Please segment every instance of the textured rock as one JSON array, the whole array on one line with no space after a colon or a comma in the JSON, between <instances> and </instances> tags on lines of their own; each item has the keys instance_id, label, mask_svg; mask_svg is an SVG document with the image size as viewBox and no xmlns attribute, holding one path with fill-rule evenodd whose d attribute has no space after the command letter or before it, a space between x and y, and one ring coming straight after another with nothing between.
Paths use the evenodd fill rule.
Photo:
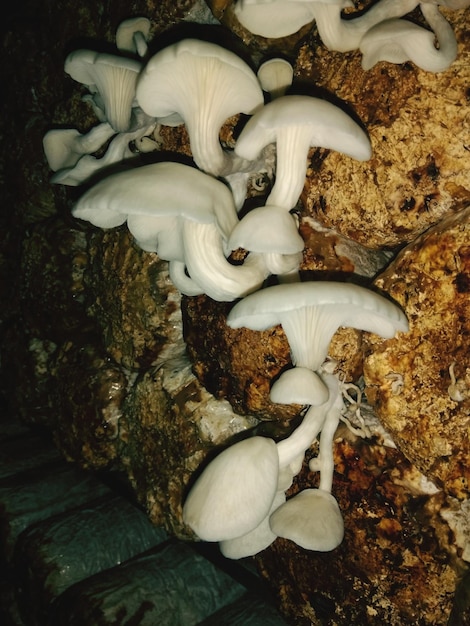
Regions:
<instances>
[{"instance_id":1,"label":"textured rock","mask_svg":"<svg viewBox=\"0 0 470 626\"><path fill-rule=\"evenodd\" d=\"M321 553L305 550L286 540L278 538L270 547L255 557L261 572L275 589L280 608L290 623L303 626L326 624L386 624L397 626L420 623L429 626L440 626L447 623L453 604L453 594L458 578L457 572L465 570L465 565L452 546L452 534L439 513L448 505L445 497L414 468L398 450L381 445L379 440L364 441L340 430L337 434L334 452L336 469L332 492L338 500L345 521L345 537L342 544L331 552ZM305 465L287 495L293 495L298 491L316 484L316 478Z\"/></svg>"},{"instance_id":2,"label":"textured rock","mask_svg":"<svg viewBox=\"0 0 470 626\"><path fill-rule=\"evenodd\" d=\"M94 318L103 338L105 351L118 363L129 369L144 369L152 364L167 343L173 341L172 314L179 306L179 295L170 280L168 274L168 263L161 261L156 254L144 252L133 243L132 237L126 228L105 232L95 229L91 235L88 251L90 262L90 271L84 276L87 292L88 313Z\"/></svg>"},{"instance_id":3,"label":"textured rock","mask_svg":"<svg viewBox=\"0 0 470 626\"><path fill-rule=\"evenodd\" d=\"M379 417L405 455L424 473L450 493L459 497L468 497L470 490L470 436L469 425L470 403L470 355L468 339L470 331L470 207L458 213L449 216L408 246L376 281L377 286L388 294L401 306L409 319L410 329L408 333L400 333L397 339L384 342L373 336L367 338L365 374L367 396L376 409ZM452 364L459 389L450 391Z\"/></svg>"},{"instance_id":4,"label":"textured rock","mask_svg":"<svg viewBox=\"0 0 470 626\"><path fill-rule=\"evenodd\" d=\"M125 416L121 425L120 437L123 443L122 465L136 494L154 523L163 526L171 533L181 538L194 538L194 533L182 522L182 504L191 478L216 447L224 444L238 433L256 425L257 421L249 416L239 416L235 414L227 401L217 400L203 388L191 371L191 365L185 354L184 344L181 338L163 357L161 361L140 376L130 391L125 404Z\"/></svg>"},{"instance_id":5,"label":"textured rock","mask_svg":"<svg viewBox=\"0 0 470 626\"><path fill-rule=\"evenodd\" d=\"M372 248L393 248L409 242L448 213L460 209L470 198L470 171L468 167L468 136L469 128L468 97L470 41L468 28L470 9L444 12L455 31L459 44L458 58L447 71L435 74L423 71L410 63L399 65L380 63L365 73L361 68L361 55L358 51L345 54L329 52L314 37L300 48L296 63L296 77L309 82L313 90L325 90L333 97L338 98L362 121L370 136L373 152L370 161L361 163L338 153L311 149L310 164L302 200L305 212L350 238Z\"/></svg>"}]
</instances>

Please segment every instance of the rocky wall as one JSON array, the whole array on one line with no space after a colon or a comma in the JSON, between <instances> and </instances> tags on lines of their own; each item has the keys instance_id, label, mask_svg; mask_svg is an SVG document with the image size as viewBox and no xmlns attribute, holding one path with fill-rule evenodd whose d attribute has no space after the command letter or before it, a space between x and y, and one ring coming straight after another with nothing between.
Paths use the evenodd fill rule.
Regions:
<instances>
[{"instance_id":1,"label":"rocky wall","mask_svg":"<svg viewBox=\"0 0 470 626\"><path fill-rule=\"evenodd\" d=\"M139 2L34 3L10 10L3 28L3 82L8 86L0 123L4 188L0 222L4 233L0 261L2 394L6 411L16 412L31 427L50 430L65 457L91 470L115 472L153 520L181 539L195 540L193 532L182 522L182 503L195 474L222 446L249 431L280 439L298 420L303 407L276 405L269 398L270 383L290 362L289 346L281 326L262 332L229 329L224 321L231 305L200 296L182 298L171 282L166 261L139 248L125 226L104 232L71 217L71 208L83 189L52 184L41 140L50 127L73 126L85 132L96 122L82 97L84 90L63 73L63 61L70 48L99 41L111 46L118 23L132 15L148 16L155 45L176 25L202 22L238 43L256 67L266 55L283 54L294 64L293 90L326 94L361 119L371 138L374 157L362 164L333 151L311 148L303 193L296 209L304 245L300 273L302 280L341 279L376 287L399 303L409 318L411 332L385 342L372 334L340 328L333 338L330 353L344 382L358 384L363 393L362 410L368 421L360 437L353 403L350 416L357 434L342 424L336 433L334 491L345 519L345 540L331 553L312 553L280 537L254 560L276 594L280 610L294 624L437 624L468 622L468 564L470 560L469 461L469 239L470 165L468 155L469 9L443 11L458 36L458 57L448 70L433 75L410 64L380 64L366 72L361 67L359 53L328 52L312 24L279 41L253 36L237 22L232 2ZM161 153L192 156L184 127L162 127L156 137ZM260 205L273 183L273 169L248 182L249 204ZM317 483L307 463L316 450L314 445L287 496ZM225 123L220 139L230 148L235 144L242 121L236 116ZM136 151L132 165L146 164L153 156Z\"/></svg>"}]
</instances>

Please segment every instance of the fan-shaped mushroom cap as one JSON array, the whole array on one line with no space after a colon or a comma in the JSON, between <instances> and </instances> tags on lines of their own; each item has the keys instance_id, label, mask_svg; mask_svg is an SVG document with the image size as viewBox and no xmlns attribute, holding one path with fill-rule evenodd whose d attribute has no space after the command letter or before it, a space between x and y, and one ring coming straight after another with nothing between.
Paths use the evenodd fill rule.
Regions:
<instances>
[{"instance_id":1,"label":"fan-shaped mushroom cap","mask_svg":"<svg viewBox=\"0 0 470 626\"><path fill-rule=\"evenodd\" d=\"M235 147L236 154L243 158L251 161L255 159L264 147L275 142L277 153L276 180L266 203L290 210L295 206L301 193L305 180L308 152L311 147L319 147L338 151L358 160L368 160L371 155L371 145L367 133L346 113L342 109L328 101L305 95L286 95L278 98L266 105L249 120L240 134Z\"/></svg>"},{"instance_id":2,"label":"fan-shaped mushroom cap","mask_svg":"<svg viewBox=\"0 0 470 626\"><path fill-rule=\"evenodd\" d=\"M404 19L391 19L380 23L366 33L360 43L360 49L363 54L362 63L363 69L367 70L374 66L377 62L386 61L399 64L410 60L422 69L432 72L438 72L446 70L457 57L457 42L452 27L440 13L438 7L430 4L422 4L421 8L423 13L434 32L430 31L423 27ZM435 47L435 35L438 39L439 48Z\"/></svg>"},{"instance_id":3,"label":"fan-shaped mushroom cap","mask_svg":"<svg viewBox=\"0 0 470 626\"><path fill-rule=\"evenodd\" d=\"M104 228L114 227L124 223L129 215L149 216L149 225L155 217L179 217L204 223L217 223L223 236L227 239L238 220L230 191L223 183L192 167L174 162L160 162L116 173L100 181L83 195L76 204L72 212L75 217L86 220L97 226Z\"/></svg>"},{"instance_id":4,"label":"fan-shaped mushroom cap","mask_svg":"<svg viewBox=\"0 0 470 626\"><path fill-rule=\"evenodd\" d=\"M255 74L243 60L230 51L214 43L193 39L185 39L162 50L152 57L140 76L137 87L137 100L144 111L164 122L164 118L176 114L184 120L188 131L193 158L200 169L217 176L231 171L231 164L222 149L219 139L220 128L229 117L239 113L251 114L264 103L263 94Z\"/></svg>"},{"instance_id":5,"label":"fan-shaped mushroom cap","mask_svg":"<svg viewBox=\"0 0 470 626\"><path fill-rule=\"evenodd\" d=\"M322 0L238 0L235 5L234 12L239 22L252 33L267 38L278 38L287 36L297 32L305 25L314 20L313 5ZM324 3L333 4L341 3L341 0L323 0Z\"/></svg>"},{"instance_id":6,"label":"fan-shaped mushroom cap","mask_svg":"<svg viewBox=\"0 0 470 626\"><path fill-rule=\"evenodd\" d=\"M98 92L102 100L106 118L116 132L124 132L129 129L137 79L142 67L140 61L106 53L99 53L91 50L79 49L69 54L66 59L64 69L73 79L87 86L93 92Z\"/></svg>"},{"instance_id":7,"label":"fan-shaped mushroom cap","mask_svg":"<svg viewBox=\"0 0 470 626\"><path fill-rule=\"evenodd\" d=\"M330 551L339 546L343 539L344 533L344 522L337 501L329 492L318 489L307 489L300 492L278 508L270 517L270 524L272 532L278 536L294 541L299 546L309 550L322 551Z\"/></svg>"},{"instance_id":8,"label":"fan-shaped mushroom cap","mask_svg":"<svg viewBox=\"0 0 470 626\"><path fill-rule=\"evenodd\" d=\"M288 339L294 364L317 370L326 358L331 337L340 326L353 327L362 330L376 333L385 338L392 338L396 331L408 331L407 320L401 309L381 295L358 285L328 281L281 284L269 287L249 295L235 305L228 315L227 323L231 328L247 327L254 330L264 330L281 323Z\"/></svg>"},{"instance_id":9,"label":"fan-shaped mushroom cap","mask_svg":"<svg viewBox=\"0 0 470 626\"><path fill-rule=\"evenodd\" d=\"M208 541L222 541L245 535L255 529L269 513L277 491L278 474L279 470L277 448L273 440L257 436L236 443L223 451L206 467L191 489L183 507L183 520L189 525L199 538Z\"/></svg>"}]
</instances>

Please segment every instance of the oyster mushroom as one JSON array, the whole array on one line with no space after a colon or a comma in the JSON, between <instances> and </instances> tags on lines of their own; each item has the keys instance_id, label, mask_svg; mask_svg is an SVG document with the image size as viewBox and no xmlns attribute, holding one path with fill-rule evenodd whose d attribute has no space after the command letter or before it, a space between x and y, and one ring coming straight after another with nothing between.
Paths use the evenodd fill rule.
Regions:
<instances>
[{"instance_id":1,"label":"oyster mushroom","mask_svg":"<svg viewBox=\"0 0 470 626\"><path fill-rule=\"evenodd\" d=\"M384 297L366 288L355 284L326 281L312 281L271 286L249 295L235 305L228 315L227 322L230 327L237 328L245 326L254 330L264 330L281 323L288 340L294 365L308 368L314 371L319 369L327 355L329 344L333 335L340 326L345 326L376 333L385 338L392 338L397 331L407 331L408 327L405 315L396 305Z\"/></svg>"},{"instance_id":2,"label":"oyster mushroom","mask_svg":"<svg viewBox=\"0 0 470 626\"><path fill-rule=\"evenodd\" d=\"M292 85L294 71L292 65L286 59L280 58L271 58L260 65L257 74L258 79L263 90L269 94L272 100L285 94L286 90Z\"/></svg>"},{"instance_id":3,"label":"oyster mushroom","mask_svg":"<svg viewBox=\"0 0 470 626\"><path fill-rule=\"evenodd\" d=\"M99 97L99 103L106 119L116 132L126 132L131 128L132 109L135 97L135 91L137 78L142 68L141 62L137 60L106 53L100 53L85 49L79 49L69 54L66 59L64 69L74 80L87 86L94 96Z\"/></svg>"},{"instance_id":4,"label":"oyster mushroom","mask_svg":"<svg viewBox=\"0 0 470 626\"><path fill-rule=\"evenodd\" d=\"M222 541L240 537L254 530L267 516L271 509L277 490L279 467L276 445L272 439L256 436L238 442L221 452L204 470L193 485L183 506L183 519L199 538L208 541Z\"/></svg>"},{"instance_id":5,"label":"oyster mushroom","mask_svg":"<svg viewBox=\"0 0 470 626\"><path fill-rule=\"evenodd\" d=\"M243 265L236 266L229 263L225 255L227 240L238 220L230 190L224 183L190 166L172 162L160 162L114 174L100 181L83 195L73 208L73 215L102 228L111 228L127 223L130 231L135 237L137 244L147 251L153 251L170 263L170 273L178 289L189 295L204 293L217 300L232 300L260 287L267 273L262 257L251 254ZM189 277L184 273L184 267L188 269Z\"/></svg>"},{"instance_id":6,"label":"oyster mushroom","mask_svg":"<svg viewBox=\"0 0 470 626\"><path fill-rule=\"evenodd\" d=\"M330 492L319 489L306 489L288 500L272 513L269 521L272 532L278 536L292 540L298 545L306 549L324 552L332 550L339 546L343 539L344 533L344 522L337 502Z\"/></svg>"},{"instance_id":7,"label":"oyster mushroom","mask_svg":"<svg viewBox=\"0 0 470 626\"><path fill-rule=\"evenodd\" d=\"M133 17L125 20L119 24L116 33L116 45L119 50L126 52L134 53L143 58L146 54L149 47L147 43L150 31L151 24L149 19L145 17Z\"/></svg>"},{"instance_id":8,"label":"oyster mushroom","mask_svg":"<svg viewBox=\"0 0 470 626\"><path fill-rule=\"evenodd\" d=\"M271 192L267 199L266 204L282 207L287 210L294 208L298 201L304 185L309 149L314 146L335 150L358 160L368 160L371 155L370 141L366 133L350 116L337 106L325 100L305 95L289 95L280 97L269 103L252 117L241 132L234 150L241 158L254 161L265 146L275 142L277 151L276 178Z\"/></svg>"},{"instance_id":9,"label":"oyster mushroom","mask_svg":"<svg viewBox=\"0 0 470 626\"><path fill-rule=\"evenodd\" d=\"M381 60L399 64L410 61L425 71L434 72L440 72L448 69L457 56L457 41L452 27L440 12L438 6L424 2L420 7L432 31L407 20L401 19L393 19L387 20L370 29L364 36L360 44L360 49L363 55L362 62L363 69L368 70ZM437 37L438 47L434 44Z\"/></svg>"},{"instance_id":10,"label":"oyster mushroom","mask_svg":"<svg viewBox=\"0 0 470 626\"><path fill-rule=\"evenodd\" d=\"M242 59L230 51L214 43L193 39L186 39L165 48L152 57L140 76L137 87L137 100L142 109L162 123L167 119L182 119L187 127L193 159L200 169L215 176L222 176L240 168L240 163L234 164L228 153L223 150L219 140L219 130L229 117L239 113L251 114L264 103L263 92L253 71Z\"/></svg>"},{"instance_id":11,"label":"oyster mushroom","mask_svg":"<svg viewBox=\"0 0 470 626\"><path fill-rule=\"evenodd\" d=\"M254 209L245 215L234 228L229 238L228 247L232 250L240 248L263 255L266 266L270 274L285 275L297 271L302 258L302 253L304 246L304 242L298 231L294 218L291 214L276 206L262 206Z\"/></svg>"}]
</instances>

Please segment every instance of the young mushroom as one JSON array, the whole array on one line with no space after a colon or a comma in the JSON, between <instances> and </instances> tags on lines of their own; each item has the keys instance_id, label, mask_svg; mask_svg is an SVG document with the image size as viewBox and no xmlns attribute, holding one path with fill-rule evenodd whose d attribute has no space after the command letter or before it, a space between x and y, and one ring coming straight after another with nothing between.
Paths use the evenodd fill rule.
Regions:
<instances>
[{"instance_id":1,"label":"young mushroom","mask_svg":"<svg viewBox=\"0 0 470 626\"><path fill-rule=\"evenodd\" d=\"M384 21L368 31L364 36L360 44L360 49L363 55L362 62L363 69L368 70L381 61L386 61L398 64L410 61L425 71L434 72L440 72L448 69L457 56L457 41L452 27L440 12L438 6L428 3L420 5L423 14L432 30L430 31L419 25L404 19L392 19ZM437 37L438 47L434 44Z\"/></svg>"},{"instance_id":2,"label":"young mushroom","mask_svg":"<svg viewBox=\"0 0 470 626\"><path fill-rule=\"evenodd\" d=\"M338 151L358 160L368 160L371 155L371 145L367 134L350 116L337 106L319 98L303 95L286 95L278 98L266 105L249 120L240 134L234 150L241 158L254 161L265 146L275 142L277 150L276 177L272 190L266 201L266 204L282 207L288 211L295 207L303 189L307 167L307 157L311 147L320 147Z\"/></svg>"},{"instance_id":3,"label":"young mushroom","mask_svg":"<svg viewBox=\"0 0 470 626\"><path fill-rule=\"evenodd\" d=\"M175 114L185 123L189 136L190 145L194 160L200 169L215 176L222 176L240 168L240 163L235 164L229 154L222 149L219 138L220 128L229 117L239 113L251 114L264 103L263 93L254 72L242 59L230 51L214 43L195 39L185 39L165 48L152 57L140 76L137 87L137 100L142 109L164 124L166 118L173 119Z\"/></svg>"},{"instance_id":4,"label":"young mushroom","mask_svg":"<svg viewBox=\"0 0 470 626\"><path fill-rule=\"evenodd\" d=\"M103 115L116 132L126 132L131 128L132 108L134 103L137 78L142 68L141 62L137 60L106 53L100 53L85 49L79 49L69 54L66 59L64 69L74 80L87 86L92 93L94 98L99 97L99 108L103 108Z\"/></svg>"},{"instance_id":5,"label":"young mushroom","mask_svg":"<svg viewBox=\"0 0 470 626\"><path fill-rule=\"evenodd\" d=\"M101 228L111 228L127 223L129 229L143 249L155 252L170 263L170 274L177 282L176 287L188 295L204 293L217 300L232 300L260 287L267 274L262 256L250 255L243 265L236 266L229 263L225 256L227 240L238 220L230 190L224 183L192 167L174 162L160 162L120 172L103 179L85 193L76 204L72 212L75 217L88 221ZM185 275L184 268L188 270L189 276Z\"/></svg>"},{"instance_id":6,"label":"young mushroom","mask_svg":"<svg viewBox=\"0 0 470 626\"><path fill-rule=\"evenodd\" d=\"M272 58L262 63L258 70L257 76L263 91L269 93L272 100L285 94L286 90L292 85L294 71L292 65L286 60L282 58Z\"/></svg>"},{"instance_id":7,"label":"young mushroom","mask_svg":"<svg viewBox=\"0 0 470 626\"><path fill-rule=\"evenodd\" d=\"M116 133L109 123L104 122L94 127L87 134L81 134L77 129L52 129L47 132L43 139L43 149L50 168L54 172L62 169L74 167L83 155L90 154L98 150Z\"/></svg>"},{"instance_id":8,"label":"young mushroom","mask_svg":"<svg viewBox=\"0 0 470 626\"><path fill-rule=\"evenodd\" d=\"M240 248L262 255L268 272L275 275L286 275L297 271L302 259L302 252L304 248L304 242L299 233L293 216L279 207L273 206L262 206L254 209L245 215L234 228L228 240L228 246L231 251Z\"/></svg>"},{"instance_id":9,"label":"young mushroom","mask_svg":"<svg viewBox=\"0 0 470 626\"><path fill-rule=\"evenodd\" d=\"M302 548L323 552L332 550L339 546L343 539L344 533L344 522L337 502L330 492L319 489L305 489L288 500L272 513L269 520L271 529L275 535L292 540Z\"/></svg>"},{"instance_id":10,"label":"young mushroom","mask_svg":"<svg viewBox=\"0 0 470 626\"><path fill-rule=\"evenodd\" d=\"M120 23L116 31L116 45L119 50L136 54L140 57L144 57L148 49L148 40L150 31L151 23L149 19L145 17L136 17L127 19Z\"/></svg>"}]
</instances>

